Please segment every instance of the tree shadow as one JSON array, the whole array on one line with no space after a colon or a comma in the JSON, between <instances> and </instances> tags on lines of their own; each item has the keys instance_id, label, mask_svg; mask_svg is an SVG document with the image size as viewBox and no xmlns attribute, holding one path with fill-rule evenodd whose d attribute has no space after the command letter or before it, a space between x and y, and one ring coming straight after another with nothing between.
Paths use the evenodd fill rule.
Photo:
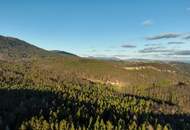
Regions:
<instances>
[{"instance_id":1,"label":"tree shadow","mask_svg":"<svg viewBox=\"0 0 190 130\"><path fill-rule=\"evenodd\" d=\"M57 96L54 94L50 92L46 91L33 90L27 89L0 89L0 128L5 128L7 124L11 129L14 129L18 127L22 122L23 121L28 119L36 115L39 115L41 111L42 109L43 111L43 113L49 113L49 108L53 106L52 101L56 100Z\"/></svg>"},{"instance_id":2,"label":"tree shadow","mask_svg":"<svg viewBox=\"0 0 190 130\"><path fill-rule=\"evenodd\" d=\"M109 108L104 110L101 114L97 115L96 111L100 109L98 104L84 101L80 102L79 100L75 100L71 98L67 98L63 97L61 92L57 93L49 91L36 90L30 89L0 89L0 129L5 129L8 125L11 130L18 129L22 122L30 119L35 116L43 115L47 121L51 112L52 111L56 111L57 108L63 106L70 109L68 111L64 110L60 113L57 120L59 121L63 119L70 120L70 115L72 116L72 120L75 125L88 126L89 121L92 116L94 119L92 125L95 123L97 116L98 116L105 121L110 121L116 125L119 119L121 118L125 120L126 126L130 121L130 119L134 117L134 113L130 112L123 114L117 112L113 106ZM156 123L163 124L170 123L173 129L184 129L184 127L190 128L189 123L190 125L190 116L185 114L183 115L169 115L150 113L140 113L136 119L139 124L147 120L148 121L154 124ZM76 115L78 108L85 108L87 116L81 116L79 119ZM129 115L129 118L126 118L125 115Z\"/></svg>"},{"instance_id":3,"label":"tree shadow","mask_svg":"<svg viewBox=\"0 0 190 130\"><path fill-rule=\"evenodd\" d=\"M145 101L152 100L154 102L158 103L159 104L163 104L163 103L171 106L175 106L178 104L175 104L169 101L158 99L150 97L146 96L148 97L143 96L139 96L132 94L123 94L123 96L127 97L125 96L135 97L137 99L142 99L147 100Z\"/></svg>"}]
</instances>

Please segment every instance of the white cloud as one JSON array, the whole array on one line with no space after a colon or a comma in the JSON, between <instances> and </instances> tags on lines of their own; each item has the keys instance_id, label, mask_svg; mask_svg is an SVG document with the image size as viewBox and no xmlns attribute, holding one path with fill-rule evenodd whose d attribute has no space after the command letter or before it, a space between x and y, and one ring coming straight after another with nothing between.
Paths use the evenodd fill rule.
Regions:
<instances>
[{"instance_id":1,"label":"white cloud","mask_svg":"<svg viewBox=\"0 0 190 130\"><path fill-rule=\"evenodd\" d=\"M146 20L142 22L142 25L145 26L150 26L154 23L150 20Z\"/></svg>"}]
</instances>

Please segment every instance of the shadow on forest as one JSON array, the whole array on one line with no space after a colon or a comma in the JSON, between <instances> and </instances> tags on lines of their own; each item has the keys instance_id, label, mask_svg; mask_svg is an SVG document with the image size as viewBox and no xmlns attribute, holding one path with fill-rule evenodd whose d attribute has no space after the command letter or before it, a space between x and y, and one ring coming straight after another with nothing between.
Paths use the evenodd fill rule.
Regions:
<instances>
[{"instance_id":1,"label":"shadow on forest","mask_svg":"<svg viewBox=\"0 0 190 130\"><path fill-rule=\"evenodd\" d=\"M139 96L132 94L122 94L126 97L130 96L131 97L135 97L137 99L143 99L149 101L147 100L151 100L158 103L159 104L164 104L162 103L167 104L171 106L175 106L177 104L171 103L173 102L163 100L157 99L150 97L146 96L148 97L143 96Z\"/></svg>"},{"instance_id":2,"label":"shadow on forest","mask_svg":"<svg viewBox=\"0 0 190 130\"><path fill-rule=\"evenodd\" d=\"M69 115L72 115L74 123L75 124L80 123L87 126L89 122L90 117L94 117L95 118L97 117L96 112L96 110L100 107L96 104L92 104L87 102L80 102L76 100L73 100L69 98L64 98L58 94L48 91L43 91L27 89L0 89L0 129L5 129L6 126L9 126L10 129L18 129L18 128L22 123L22 122L30 119L34 116L38 116L43 115L48 121L50 111L52 110L56 110L57 108L63 104L68 104L65 106L70 107L71 110L70 113L63 113L61 117L60 115L58 120L64 119L69 120ZM147 120L152 123L158 123L163 124L170 123L173 129L183 129L184 122L190 122L190 116L183 114L185 115L169 115L149 113L143 113L138 115L137 119L138 123L141 123ZM109 120L114 123L114 122L118 122L120 118L124 119L126 124L130 123L129 122L129 119L133 118L133 113L129 111L127 114L132 118L127 118L123 115L117 113L114 107L112 107L108 109L105 109L103 113L99 116L105 121ZM75 120L77 109L82 106L85 106L88 110L89 114L88 112L89 117L82 118L76 118ZM113 118L115 114L116 118ZM188 128L190 127L189 125Z\"/></svg>"}]
</instances>

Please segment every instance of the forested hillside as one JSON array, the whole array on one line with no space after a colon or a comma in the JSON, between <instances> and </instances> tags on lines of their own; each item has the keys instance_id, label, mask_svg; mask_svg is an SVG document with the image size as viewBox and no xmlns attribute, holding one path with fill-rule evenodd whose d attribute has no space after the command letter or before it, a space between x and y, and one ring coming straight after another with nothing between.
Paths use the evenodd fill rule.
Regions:
<instances>
[{"instance_id":1,"label":"forested hillside","mask_svg":"<svg viewBox=\"0 0 190 130\"><path fill-rule=\"evenodd\" d=\"M2 37L0 39L0 129L4 130L64 130L73 129L83 130L87 129L104 130L109 130L113 129L120 130L143 130L147 129L154 130L168 130L172 129L177 130L190 130L190 80L189 76L185 71L189 66L189 64L177 65L173 63L146 62L108 61L82 58L69 53L63 53L44 50L22 41L14 38Z\"/></svg>"}]
</instances>

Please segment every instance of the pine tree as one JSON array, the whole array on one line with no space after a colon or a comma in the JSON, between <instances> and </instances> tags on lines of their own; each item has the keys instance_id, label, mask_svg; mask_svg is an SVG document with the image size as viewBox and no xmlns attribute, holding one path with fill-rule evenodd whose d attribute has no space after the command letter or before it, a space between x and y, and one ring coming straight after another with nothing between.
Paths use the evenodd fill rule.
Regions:
<instances>
[{"instance_id":1,"label":"pine tree","mask_svg":"<svg viewBox=\"0 0 190 130\"><path fill-rule=\"evenodd\" d=\"M162 130L162 126L159 124L157 124L156 130Z\"/></svg>"},{"instance_id":2,"label":"pine tree","mask_svg":"<svg viewBox=\"0 0 190 130\"><path fill-rule=\"evenodd\" d=\"M26 128L25 124L22 124L20 128L20 130L27 130L27 126Z\"/></svg>"},{"instance_id":3,"label":"pine tree","mask_svg":"<svg viewBox=\"0 0 190 130\"><path fill-rule=\"evenodd\" d=\"M108 122L107 120L106 125L107 130L112 130L113 128L112 124L109 120Z\"/></svg>"},{"instance_id":4,"label":"pine tree","mask_svg":"<svg viewBox=\"0 0 190 130\"><path fill-rule=\"evenodd\" d=\"M104 119L101 119L100 124L100 128L101 130L105 130L106 129L105 124L103 120Z\"/></svg>"},{"instance_id":5,"label":"pine tree","mask_svg":"<svg viewBox=\"0 0 190 130\"><path fill-rule=\"evenodd\" d=\"M133 121L129 126L129 130L137 130L137 125L135 121Z\"/></svg>"},{"instance_id":6,"label":"pine tree","mask_svg":"<svg viewBox=\"0 0 190 130\"><path fill-rule=\"evenodd\" d=\"M67 128L67 122L65 120L61 120L63 121L60 121L59 125L59 129L62 130L68 129Z\"/></svg>"},{"instance_id":7,"label":"pine tree","mask_svg":"<svg viewBox=\"0 0 190 130\"><path fill-rule=\"evenodd\" d=\"M71 130L75 130L74 124L72 122L70 129Z\"/></svg>"},{"instance_id":8,"label":"pine tree","mask_svg":"<svg viewBox=\"0 0 190 130\"><path fill-rule=\"evenodd\" d=\"M94 125L94 129L97 130L99 129L99 116L98 116Z\"/></svg>"}]
</instances>

